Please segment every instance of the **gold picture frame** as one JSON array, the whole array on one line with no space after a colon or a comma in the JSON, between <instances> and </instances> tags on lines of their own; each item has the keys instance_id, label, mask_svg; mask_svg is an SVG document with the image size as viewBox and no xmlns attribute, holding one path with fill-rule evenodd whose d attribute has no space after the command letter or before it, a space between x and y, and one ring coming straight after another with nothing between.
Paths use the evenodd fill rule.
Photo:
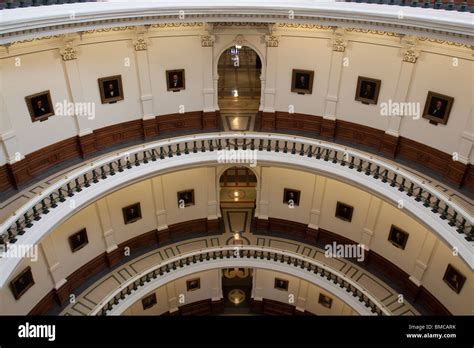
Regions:
<instances>
[{"instance_id":1,"label":"gold picture frame","mask_svg":"<svg viewBox=\"0 0 474 348\"><path fill-rule=\"evenodd\" d=\"M25 97L25 99L32 123L33 122L41 121L40 122L47 120L50 117L55 115L52 101L50 91L46 90L41 92L30 95Z\"/></svg>"},{"instance_id":2,"label":"gold picture frame","mask_svg":"<svg viewBox=\"0 0 474 348\"><path fill-rule=\"evenodd\" d=\"M104 77L98 79L101 101L102 104L108 104L115 103L118 101L124 100L124 95L121 75L115 75L113 76Z\"/></svg>"},{"instance_id":3,"label":"gold picture frame","mask_svg":"<svg viewBox=\"0 0 474 348\"><path fill-rule=\"evenodd\" d=\"M314 77L314 71L312 70L293 69L292 71L291 92L302 94L312 94L313 85Z\"/></svg>"}]
</instances>

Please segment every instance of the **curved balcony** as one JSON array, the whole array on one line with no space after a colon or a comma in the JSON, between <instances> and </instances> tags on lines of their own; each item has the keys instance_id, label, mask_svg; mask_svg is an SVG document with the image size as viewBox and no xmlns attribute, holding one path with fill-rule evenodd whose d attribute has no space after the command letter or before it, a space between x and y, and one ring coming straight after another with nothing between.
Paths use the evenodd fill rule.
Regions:
<instances>
[{"instance_id":1,"label":"curved balcony","mask_svg":"<svg viewBox=\"0 0 474 348\"><path fill-rule=\"evenodd\" d=\"M248 133L211 133L202 135L190 136L164 140L132 148L125 152L110 155L77 169L49 187L17 211L1 225L0 231L1 235L0 244L5 247L18 242L29 245L35 245L56 226L75 211L69 208L72 200L77 210L107 193L156 173L192 165L201 165L205 163L218 163L219 159L218 155L219 151L253 151L259 162L278 163L317 172L356 184L396 205L402 205L406 212L426 225L450 245L457 248L459 254L472 269L473 265L472 251L473 231L473 219L470 213L437 190L406 171L364 153L326 142L276 134ZM0 283L3 284L12 270L16 267L19 259L0 259L0 265L3 269Z\"/></svg>"},{"instance_id":2,"label":"curved balcony","mask_svg":"<svg viewBox=\"0 0 474 348\"><path fill-rule=\"evenodd\" d=\"M317 261L292 252L265 247L249 246L228 246L224 247L205 249L188 253L174 257L131 278L109 294L105 299L94 308L89 315L120 315L128 306L151 290L160 286L187 273L195 272L198 267L200 271L206 269L231 267L257 267L261 268L285 270L289 273L316 284L320 285L343 299L361 314L391 315L391 313L384 305L361 286L346 276Z\"/></svg>"}]
</instances>

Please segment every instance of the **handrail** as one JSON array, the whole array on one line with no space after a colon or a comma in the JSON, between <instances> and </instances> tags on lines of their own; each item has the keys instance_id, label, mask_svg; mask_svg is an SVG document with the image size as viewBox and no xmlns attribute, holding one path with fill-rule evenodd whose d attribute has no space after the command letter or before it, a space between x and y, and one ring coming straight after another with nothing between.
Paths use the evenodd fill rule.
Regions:
<instances>
[{"instance_id":1,"label":"handrail","mask_svg":"<svg viewBox=\"0 0 474 348\"><path fill-rule=\"evenodd\" d=\"M265 259L276 262L285 263L291 265L323 277L349 292L367 307L374 313L378 315L391 315L390 311L364 288L346 276L335 271L325 264L316 260L288 251L273 248L257 246L227 246L199 250L179 255L158 264L146 270L131 278L117 288L110 292L92 311L89 315L106 315L113 307L130 295L140 287L164 274L183 268L189 265L217 259L246 259Z\"/></svg>"},{"instance_id":2,"label":"handrail","mask_svg":"<svg viewBox=\"0 0 474 348\"><path fill-rule=\"evenodd\" d=\"M66 196L70 197L116 174L152 161L162 161L175 156L184 156L190 153L205 152L219 150L249 150L291 154L295 156L305 156L362 172L394 188L419 202L442 220L447 220L453 231L464 235L468 243L474 241L473 217L462 207L443 194L408 172L364 153L339 145L300 137L277 134L268 134L251 132L241 133L223 132L181 137L162 140L131 148L80 167L47 188L20 208L0 226L0 245L4 248L16 242L18 237L30 230L36 222L66 200Z\"/></svg>"}]
</instances>

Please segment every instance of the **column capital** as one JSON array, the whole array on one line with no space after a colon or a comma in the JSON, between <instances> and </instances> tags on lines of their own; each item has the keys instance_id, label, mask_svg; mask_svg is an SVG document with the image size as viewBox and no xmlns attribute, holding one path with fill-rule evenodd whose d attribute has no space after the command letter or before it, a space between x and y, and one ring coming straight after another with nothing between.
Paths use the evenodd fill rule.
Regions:
<instances>
[{"instance_id":1,"label":"column capital","mask_svg":"<svg viewBox=\"0 0 474 348\"><path fill-rule=\"evenodd\" d=\"M63 60L64 61L68 61L77 59L77 48L70 43L67 43L64 47L60 48L59 52Z\"/></svg>"},{"instance_id":2,"label":"column capital","mask_svg":"<svg viewBox=\"0 0 474 348\"><path fill-rule=\"evenodd\" d=\"M137 51L143 51L147 50L148 42L147 38L146 38L142 35L140 35L134 39L133 42L134 50Z\"/></svg>"},{"instance_id":3,"label":"column capital","mask_svg":"<svg viewBox=\"0 0 474 348\"><path fill-rule=\"evenodd\" d=\"M416 63L419 55L419 50L417 47L418 43L418 39L416 37L410 36L406 36L401 39L402 47L402 53L403 61L405 62L412 63Z\"/></svg>"},{"instance_id":4,"label":"column capital","mask_svg":"<svg viewBox=\"0 0 474 348\"><path fill-rule=\"evenodd\" d=\"M280 37L276 35L271 34L273 35L265 35L266 48L267 47L278 47L279 45L279 43Z\"/></svg>"},{"instance_id":5,"label":"column capital","mask_svg":"<svg viewBox=\"0 0 474 348\"><path fill-rule=\"evenodd\" d=\"M206 35L201 35L201 46L204 47L213 47L215 40L215 36L210 34L204 34Z\"/></svg>"},{"instance_id":6,"label":"column capital","mask_svg":"<svg viewBox=\"0 0 474 348\"><path fill-rule=\"evenodd\" d=\"M347 45L347 40L345 37L345 33L344 29L340 28L335 28L333 32L332 43L332 50L336 52L344 52Z\"/></svg>"}]
</instances>

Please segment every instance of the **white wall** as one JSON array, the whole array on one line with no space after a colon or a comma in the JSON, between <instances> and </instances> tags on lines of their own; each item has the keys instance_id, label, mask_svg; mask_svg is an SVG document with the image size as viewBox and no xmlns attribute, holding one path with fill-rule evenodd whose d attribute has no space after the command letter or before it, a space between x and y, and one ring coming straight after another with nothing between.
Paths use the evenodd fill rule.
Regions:
<instances>
[{"instance_id":1,"label":"white wall","mask_svg":"<svg viewBox=\"0 0 474 348\"><path fill-rule=\"evenodd\" d=\"M11 127L16 133L20 153L24 155L88 129L92 130L127 121L139 119L143 116L140 85L133 45L134 30L86 34L78 42L78 59L72 62L62 62L58 49L64 44L57 39L15 45L0 53L1 77L3 97L6 105L2 110L2 118L9 118L8 126L0 125L2 133ZM215 33L216 40L211 54L207 55L201 45L201 36L204 32L201 27L153 29L149 33L147 56L151 88L153 114L158 115L178 113L181 104L188 111L201 111L204 107L204 86L209 89L213 77L208 75L205 86L203 71L216 75L216 63L222 51L232 45L236 35L243 34L244 44L258 50L264 64L268 61L275 65L264 79L277 82L267 88L275 89L275 110L288 112L288 105L294 105L295 112L323 116L327 102L328 83L332 78L331 61L335 56L332 47L331 30L277 30L275 35L280 35L279 48L265 48L264 36L266 32L260 29L218 29ZM455 99L450 119L447 125L432 126L424 119L414 121L406 117L401 120L400 135L449 153L459 150L462 130L466 129L472 106L472 56L467 49L446 45L436 45L421 41L419 48L421 52L410 79L407 101L419 102L422 111L428 90L450 95ZM348 41L344 57L337 97L336 118L384 130L388 129L388 118L380 115L380 103L393 98L399 81L402 60L400 40L388 35L347 34ZM96 115L94 120L80 120L78 126L73 116L53 117L44 122L31 122L24 100L26 95L50 89L53 102L71 101L71 90L82 90L84 101L95 103ZM101 104L97 78L122 74L125 99L114 104ZM366 76L382 80L378 106L363 104L354 100L357 76ZM312 95L299 95L290 91L292 68L315 70ZM166 69L186 69L186 90L174 93L166 91ZM78 82L68 81L66 65L77 65L80 76ZM458 66L453 66L453 58L458 58ZM16 68L15 63L19 57L21 65ZM210 63L203 59L214 59Z\"/></svg>"},{"instance_id":2,"label":"white wall","mask_svg":"<svg viewBox=\"0 0 474 348\"><path fill-rule=\"evenodd\" d=\"M191 36L154 37L149 46L148 55L153 96L154 113L157 115L162 115L178 113L180 105L184 106L186 112L195 111L199 111L203 109L202 61L200 36ZM167 91L166 74L166 70L174 70L176 69L185 69L185 90L178 92Z\"/></svg>"},{"instance_id":3,"label":"white wall","mask_svg":"<svg viewBox=\"0 0 474 348\"><path fill-rule=\"evenodd\" d=\"M85 45L80 46L80 52L77 61L81 78L81 83L84 95L84 101L94 103L96 115L95 119L90 120L86 117L82 122L86 128L95 129L140 118L142 112L141 108L139 84L134 52L132 44L130 40L115 41ZM121 75L122 79L124 99L112 104L102 104L101 101L98 79L104 77L113 76L115 75Z\"/></svg>"},{"instance_id":4,"label":"white wall","mask_svg":"<svg viewBox=\"0 0 474 348\"><path fill-rule=\"evenodd\" d=\"M331 53L328 40L308 37L283 37L280 42L277 52L277 68L276 106L276 110L288 112L289 105L293 105L295 113L309 114L322 116L324 112L324 108L329 75ZM291 92L292 69L314 70L313 90L311 95L301 95Z\"/></svg>"},{"instance_id":5,"label":"white wall","mask_svg":"<svg viewBox=\"0 0 474 348\"><path fill-rule=\"evenodd\" d=\"M8 115L4 113L1 117L8 117L12 128L19 140L19 152L24 155L52 144L71 137L77 135L77 128L73 117L56 115L42 122L32 122L25 100L25 96L48 90L50 91L52 104L71 101L65 77L61 58L57 51L49 50L47 51L39 52L1 59L2 69L2 93ZM19 66L15 66L16 62L19 62Z\"/></svg>"}]
</instances>

